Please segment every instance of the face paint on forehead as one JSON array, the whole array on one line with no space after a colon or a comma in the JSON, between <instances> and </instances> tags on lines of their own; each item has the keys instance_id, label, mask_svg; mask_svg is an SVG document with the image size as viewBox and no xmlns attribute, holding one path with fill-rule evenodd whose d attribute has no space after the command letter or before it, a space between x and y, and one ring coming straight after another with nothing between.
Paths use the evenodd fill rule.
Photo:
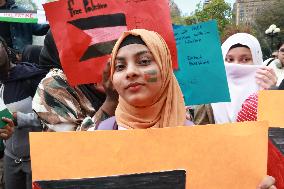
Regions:
<instances>
[{"instance_id":1,"label":"face paint on forehead","mask_svg":"<svg viewBox=\"0 0 284 189\"><path fill-rule=\"evenodd\" d=\"M144 73L144 77L147 82L157 82L158 78L157 80L157 71L155 70L148 70L150 71L145 71Z\"/></svg>"}]
</instances>

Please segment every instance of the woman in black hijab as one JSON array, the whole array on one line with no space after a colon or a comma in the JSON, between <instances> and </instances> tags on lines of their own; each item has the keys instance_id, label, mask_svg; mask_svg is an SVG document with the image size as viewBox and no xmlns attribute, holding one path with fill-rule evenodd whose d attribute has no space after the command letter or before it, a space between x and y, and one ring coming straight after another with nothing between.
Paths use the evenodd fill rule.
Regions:
<instances>
[{"instance_id":1,"label":"woman in black hijab","mask_svg":"<svg viewBox=\"0 0 284 189\"><path fill-rule=\"evenodd\" d=\"M75 86L70 86L61 66L59 55L56 45L50 30L46 36L43 48L40 55L40 60L39 64L41 68L49 69L50 70L46 77L41 82L38 88L38 91L34 98L33 107L41 119L45 124L49 130L57 131L82 130L88 129L88 126L82 124L84 119L87 117L93 117L92 121L96 124L105 119L113 115L118 102L118 96L116 92L112 87L112 85L108 79L109 68L108 66L103 75L104 80L103 85L105 90L101 90L96 84L87 84Z\"/></svg>"}]
</instances>

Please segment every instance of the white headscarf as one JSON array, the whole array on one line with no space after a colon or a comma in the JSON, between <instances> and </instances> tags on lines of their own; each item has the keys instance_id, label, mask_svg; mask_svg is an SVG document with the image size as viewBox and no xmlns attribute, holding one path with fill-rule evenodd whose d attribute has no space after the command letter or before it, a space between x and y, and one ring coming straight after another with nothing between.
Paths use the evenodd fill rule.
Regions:
<instances>
[{"instance_id":1,"label":"white headscarf","mask_svg":"<svg viewBox=\"0 0 284 189\"><path fill-rule=\"evenodd\" d=\"M222 51L224 62L225 60L225 58L228 52L233 45L239 44L243 45L248 46L251 51L252 56L254 65L261 65L263 62L263 56L260 44L258 40L253 36L249 34L245 33L236 33L228 38L222 45Z\"/></svg>"},{"instance_id":2,"label":"white headscarf","mask_svg":"<svg viewBox=\"0 0 284 189\"><path fill-rule=\"evenodd\" d=\"M256 85L255 76L257 69L261 67L263 61L262 57L262 53L260 45L257 39L253 36L249 34L245 33L238 33L229 37L222 45L222 50L224 61L225 62L225 58L228 52L233 45L239 44L244 45L249 47L251 52L254 65L245 65L230 63L225 63L225 67L230 92L231 102L219 103L211 103L214 115L215 123L222 123L235 122L238 113L241 109L241 106L248 96L257 91L261 89L257 83Z\"/></svg>"}]
</instances>

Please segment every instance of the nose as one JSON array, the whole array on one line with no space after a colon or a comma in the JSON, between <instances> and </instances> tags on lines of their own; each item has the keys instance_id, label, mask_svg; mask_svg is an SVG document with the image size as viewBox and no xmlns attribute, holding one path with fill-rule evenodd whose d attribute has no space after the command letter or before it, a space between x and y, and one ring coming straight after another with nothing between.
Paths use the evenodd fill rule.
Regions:
<instances>
[{"instance_id":1,"label":"nose","mask_svg":"<svg viewBox=\"0 0 284 189\"><path fill-rule=\"evenodd\" d=\"M233 61L230 63L239 64L246 64L244 62L237 60Z\"/></svg>"},{"instance_id":2,"label":"nose","mask_svg":"<svg viewBox=\"0 0 284 189\"><path fill-rule=\"evenodd\" d=\"M130 79L138 77L140 74L140 72L138 66L133 62L128 62L127 70L126 71L126 75L127 79Z\"/></svg>"},{"instance_id":3,"label":"nose","mask_svg":"<svg viewBox=\"0 0 284 189\"><path fill-rule=\"evenodd\" d=\"M237 64L243 64L239 61L235 61L232 63Z\"/></svg>"}]
</instances>

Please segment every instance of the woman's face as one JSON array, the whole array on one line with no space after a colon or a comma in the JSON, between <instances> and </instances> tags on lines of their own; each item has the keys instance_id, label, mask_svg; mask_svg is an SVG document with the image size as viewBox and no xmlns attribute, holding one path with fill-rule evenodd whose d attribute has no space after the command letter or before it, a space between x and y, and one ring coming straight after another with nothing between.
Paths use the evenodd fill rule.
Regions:
<instances>
[{"instance_id":1,"label":"woman's face","mask_svg":"<svg viewBox=\"0 0 284 189\"><path fill-rule=\"evenodd\" d=\"M237 47L228 51L228 52L225 58L225 61L229 63L242 64L248 65L252 65L253 63L252 55L250 49L245 47Z\"/></svg>"},{"instance_id":2,"label":"woman's face","mask_svg":"<svg viewBox=\"0 0 284 189\"><path fill-rule=\"evenodd\" d=\"M161 74L160 70L152 54L149 49L145 45L139 44L130 44L119 49L116 56L114 64L113 84L115 88L119 94L125 101L133 106L141 107L146 106L153 105L154 101L162 87Z\"/></svg>"}]
</instances>

